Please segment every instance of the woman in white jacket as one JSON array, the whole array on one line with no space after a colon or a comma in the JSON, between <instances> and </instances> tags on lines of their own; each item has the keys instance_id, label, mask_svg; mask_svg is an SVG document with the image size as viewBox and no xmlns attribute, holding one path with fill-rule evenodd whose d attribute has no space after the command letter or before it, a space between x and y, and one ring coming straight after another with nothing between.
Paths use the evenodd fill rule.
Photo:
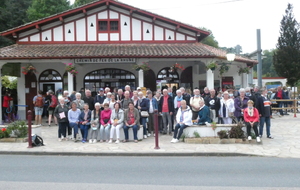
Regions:
<instances>
[{"instance_id":1,"label":"woman in white jacket","mask_svg":"<svg viewBox=\"0 0 300 190\"><path fill-rule=\"evenodd\" d=\"M109 143L112 143L115 130L116 132L116 136L117 140L115 142L117 145L120 141L119 138L120 134L120 130L123 126L124 118L124 113L122 109L120 108L121 106L119 102L116 102L114 105L114 109L112 111L110 119L111 121L111 125L110 138Z\"/></svg>"},{"instance_id":2,"label":"woman in white jacket","mask_svg":"<svg viewBox=\"0 0 300 190\"><path fill-rule=\"evenodd\" d=\"M231 115L232 117L235 110L234 104L234 100L230 98L228 91L226 91L223 93L223 97L220 101L220 106L221 106L219 110L219 117L223 119L223 123L226 124L232 124L232 120Z\"/></svg>"},{"instance_id":3,"label":"woman in white jacket","mask_svg":"<svg viewBox=\"0 0 300 190\"><path fill-rule=\"evenodd\" d=\"M181 100L181 106L178 110L176 117L177 125L175 126L174 135L172 140L171 143L175 143L179 142L179 140L182 134L184 129L189 126L192 125L192 112L189 106L188 107L185 100ZM178 132L179 129L179 134Z\"/></svg>"}]
</instances>

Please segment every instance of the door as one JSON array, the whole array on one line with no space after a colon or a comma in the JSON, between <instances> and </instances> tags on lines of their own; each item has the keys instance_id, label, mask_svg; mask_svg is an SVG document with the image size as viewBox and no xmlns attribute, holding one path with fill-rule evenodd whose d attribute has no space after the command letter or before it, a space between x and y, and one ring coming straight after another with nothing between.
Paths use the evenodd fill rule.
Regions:
<instances>
[{"instance_id":1,"label":"door","mask_svg":"<svg viewBox=\"0 0 300 190\"><path fill-rule=\"evenodd\" d=\"M28 117L28 110L31 110L32 114L32 119L33 121L35 117L34 110L33 99L36 94L37 96L37 79L35 74L30 72L26 75L25 76L25 83L26 101L26 106L27 104L26 111L26 120Z\"/></svg>"},{"instance_id":2,"label":"door","mask_svg":"<svg viewBox=\"0 0 300 190\"><path fill-rule=\"evenodd\" d=\"M55 84L43 84L43 92L45 95L47 91L48 92L49 90L53 90L51 91L55 92Z\"/></svg>"}]
</instances>

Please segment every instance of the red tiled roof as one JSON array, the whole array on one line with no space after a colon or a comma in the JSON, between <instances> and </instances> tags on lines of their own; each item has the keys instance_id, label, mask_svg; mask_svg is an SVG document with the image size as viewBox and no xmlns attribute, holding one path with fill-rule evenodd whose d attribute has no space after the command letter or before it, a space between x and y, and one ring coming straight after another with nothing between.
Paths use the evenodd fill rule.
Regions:
<instances>
[{"instance_id":1,"label":"red tiled roof","mask_svg":"<svg viewBox=\"0 0 300 190\"><path fill-rule=\"evenodd\" d=\"M184 43L182 44L60 44L38 45L19 45L17 44L6 47L0 49L0 59L4 60L19 59L58 59L91 58L116 57L155 58L217 58L226 59L226 51L219 49L200 43ZM238 61L248 63L257 64L257 60L253 60L237 55L235 61Z\"/></svg>"}]
</instances>

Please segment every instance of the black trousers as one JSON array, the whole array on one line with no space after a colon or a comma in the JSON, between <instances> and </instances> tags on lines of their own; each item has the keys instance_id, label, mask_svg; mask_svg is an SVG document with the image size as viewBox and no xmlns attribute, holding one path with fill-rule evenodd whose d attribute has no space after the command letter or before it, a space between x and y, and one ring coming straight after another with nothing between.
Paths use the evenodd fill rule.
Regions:
<instances>
[{"instance_id":1,"label":"black trousers","mask_svg":"<svg viewBox=\"0 0 300 190\"><path fill-rule=\"evenodd\" d=\"M247 129L247 135L250 136L251 136L251 124L249 122L245 122ZM256 137L258 137L259 136L258 131L258 127L257 129L258 123L259 122L255 122L253 125L253 129L255 133Z\"/></svg>"}]
</instances>

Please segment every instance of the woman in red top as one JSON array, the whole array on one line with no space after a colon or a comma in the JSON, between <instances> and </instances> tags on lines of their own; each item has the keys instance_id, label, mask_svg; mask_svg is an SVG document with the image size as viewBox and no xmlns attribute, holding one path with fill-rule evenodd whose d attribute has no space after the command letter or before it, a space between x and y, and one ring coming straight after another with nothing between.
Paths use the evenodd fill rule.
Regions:
<instances>
[{"instance_id":1,"label":"woman in red top","mask_svg":"<svg viewBox=\"0 0 300 190\"><path fill-rule=\"evenodd\" d=\"M8 116L7 111L12 111L7 109L10 107L10 101L14 100L13 99L8 92L6 92L3 98L2 111L2 118L3 116L2 120L5 121L5 117L6 119L7 117Z\"/></svg>"},{"instance_id":2,"label":"woman in red top","mask_svg":"<svg viewBox=\"0 0 300 190\"><path fill-rule=\"evenodd\" d=\"M259 142L261 141L258 133L258 128L257 128L259 120L259 114L258 110L254 107L253 108L254 102L251 100L250 100L247 102L248 106L245 110L244 108L244 119L247 129L248 140L252 140L251 133L251 127L252 127L255 133L257 142Z\"/></svg>"}]
</instances>

